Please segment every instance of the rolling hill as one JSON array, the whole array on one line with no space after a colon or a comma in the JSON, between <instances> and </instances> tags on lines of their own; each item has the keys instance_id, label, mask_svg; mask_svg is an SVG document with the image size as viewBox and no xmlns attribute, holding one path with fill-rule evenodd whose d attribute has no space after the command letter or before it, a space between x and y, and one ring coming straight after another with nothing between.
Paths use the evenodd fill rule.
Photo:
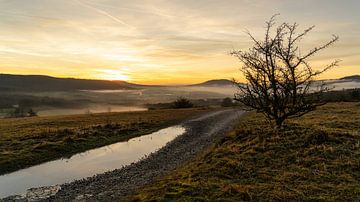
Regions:
<instances>
[{"instance_id":1,"label":"rolling hill","mask_svg":"<svg viewBox=\"0 0 360 202\"><path fill-rule=\"evenodd\" d=\"M30 92L37 91L35 92L65 91L88 90L108 90L131 89L137 89L147 87L160 87L162 86L148 85L143 85L135 84L124 81L93 80L87 79L63 78L59 78L42 75L20 75L4 74L0 74L0 91L15 92ZM336 85L339 89L346 88L360 88L360 75L353 75L338 79L330 80L324 80L327 85ZM226 79L217 79L215 80L209 80L198 84L186 85L192 87L226 87L233 86L233 81Z\"/></svg>"},{"instance_id":2,"label":"rolling hill","mask_svg":"<svg viewBox=\"0 0 360 202\"><path fill-rule=\"evenodd\" d=\"M349 76L341 78L340 80L353 80L360 81L360 75L351 75L353 76Z\"/></svg>"},{"instance_id":3,"label":"rolling hill","mask_svg":"<svg viewBox=\"0 0 360 202\"><path fill-rule=\"evenodd\" d=\"M234 83L230 80L226 79L219 79L215 80L209 80L201 83L190 85L191 86L196 86L200 87L201 86L206 87L210 87L227 86L232 86L233 84Z\"/></svg>"},{"instance_id":4,"label":"rolling hill","mask_svg":"<svg viewBox=\"0 0 360 202\"><path fill-rule=\"evenodd\" d=\"M82 79L66 78L57 78L48 76L38 75L18 75L4 74L0 74L0 90L3 91L63 91L86 90L102 90L127 89L131 89L136 88L142 86L140 85L134 84L123 81L117 81L95 80Z\"/></svg>"}]
</instances>

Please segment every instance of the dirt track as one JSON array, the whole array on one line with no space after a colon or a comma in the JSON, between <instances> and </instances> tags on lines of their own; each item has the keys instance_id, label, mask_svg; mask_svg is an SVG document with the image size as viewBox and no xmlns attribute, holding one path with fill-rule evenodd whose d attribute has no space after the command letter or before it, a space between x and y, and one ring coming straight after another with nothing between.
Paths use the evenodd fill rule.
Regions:
<instances>
[{"instance_id":1,"label":"dirt track","mask_svg":"<svg viewBox=\"0 0 360 202\"><path fill-rule=\"evenodd\" d=\"M61 186L61 190L54 196L48 199L50 201L109 201L113 199L120 199L130 193L137 188L153 182L154 178L176 168L179 164L183 163L192 158L206 147L220 139L235 124L237 119L244 113L240 111L231 109L208 113L198 118L187 121L182 124L187 130L185 134L178 137L156 153L152 154L147 158L137 163L132 164L121 169L102 174L86 179L77 181L67 184Z\"/></svg>"},{"instance_id":2,"label":"dirt track","mask_svg":"<svg viewBox=\"0 0 360 202\"><path fill-rule=\"evenodd\" d=\"M187 121L182 124L187 130L184 134L178 137L163 148L157 152L152 154L145 159L120 169L109 172L92 177L67 184L61 185L61 189L58 193L47 200L50 201L111 201L115 199L120 199L131 193L136 189L152 182L157 177L175 169L179 165L188 161L205 148L222 138L227 131L233 127L237 120L244 112L232 109L228 109L209 113L197 118Z\"/></svg>"}]
</instances>

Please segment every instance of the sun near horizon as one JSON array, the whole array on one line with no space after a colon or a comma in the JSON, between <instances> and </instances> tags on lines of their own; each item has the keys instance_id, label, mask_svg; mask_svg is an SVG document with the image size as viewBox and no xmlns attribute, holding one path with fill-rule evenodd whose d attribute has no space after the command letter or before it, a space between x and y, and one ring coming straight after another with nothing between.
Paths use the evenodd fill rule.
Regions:
<instances>
[{"instance_id":1,"label":"sun near horizon","mask_svg":"<svg viewBox=\"0 0 360 202\"><path fill-rule=\"evenodd\" d=\"M80 0L60 1L30 0L26 1L13 0L9 1L0 1L0 73L43 75L86 79L119 80L143 84L186 84L221 78L234 78L243 79L238 71L241 64L227 53L234 49L249 49L251 42L245 32L247 29L257 37L263 37L264 21L275 13L279 13L278 22L298 22L300 30L315 25L315 29L303 42L303 51L327 41L333 33L340 36L339 42L314 57L311 62L314 67L321 67L336 59L342 59L340 66L324 74L320 79L334 79L360 73L360 39L358 34L360 30L360 15L356 14L360 3L354 0L344 2L336 0L302 1L260 1L170 1L151 1Z\"/></svg>"}]
</instances>

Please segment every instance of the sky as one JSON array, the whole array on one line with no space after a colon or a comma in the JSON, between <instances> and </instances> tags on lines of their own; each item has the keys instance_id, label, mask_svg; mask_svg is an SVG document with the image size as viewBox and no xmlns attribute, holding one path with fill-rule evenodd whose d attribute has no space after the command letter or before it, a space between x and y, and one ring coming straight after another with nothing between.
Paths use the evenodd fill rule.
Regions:
<instances>
[{"instance_id":1,"label":"sky","mask_svg":"<svg viewBox=\"0 0 360 202\"><path fill-rule=\"evenodd\" d=\"M48 75L58 77L116 80L124 80L136 83L149 84L176 84L195 83L211 79L230 78L242 79L239 69L242 63L228 54L232 50L247 50L252 44L246 33L247 29L256 37L263 37L265 21L278 12L277 22L298 22L300 31L312 25L317 26L301 45L303 51L330 40L334 33L341 38L336 44L312 58L311 63L315 68L319 68L336 59L342 60L339 66L322 75L322 79L331 79L360 73L360 1L356 0L207 0L56 0L0 0L0 73Z\"/></svg>"}]
</instances>

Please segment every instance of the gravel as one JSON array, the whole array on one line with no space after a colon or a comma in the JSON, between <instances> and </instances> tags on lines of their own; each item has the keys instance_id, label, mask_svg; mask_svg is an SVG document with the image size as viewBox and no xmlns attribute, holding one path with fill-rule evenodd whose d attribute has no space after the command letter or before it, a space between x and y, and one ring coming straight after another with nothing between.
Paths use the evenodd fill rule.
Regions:
<instances>
[{"instance_id":1,"label":"gravel","mask_svg":"<svg viewBox=\"0 0 360 202\"><path fill-rule=\"evenodd\" d=\"M118 200L134 192L135 190L153 182L155 178L165 174L173 170L178 166L190 160L210 145L218 141L237 123L237 119L245 112L233 109L220 110L222 111L211 112L191 120L186 121L180 125L186 127L186 132L169 143L157 152L151 154L145 158L138 162L113 171L101 174L88 178L61 185L61 189L54 195L44 200L47 201L109 201Z\"/></svg>"}]
</instances>

